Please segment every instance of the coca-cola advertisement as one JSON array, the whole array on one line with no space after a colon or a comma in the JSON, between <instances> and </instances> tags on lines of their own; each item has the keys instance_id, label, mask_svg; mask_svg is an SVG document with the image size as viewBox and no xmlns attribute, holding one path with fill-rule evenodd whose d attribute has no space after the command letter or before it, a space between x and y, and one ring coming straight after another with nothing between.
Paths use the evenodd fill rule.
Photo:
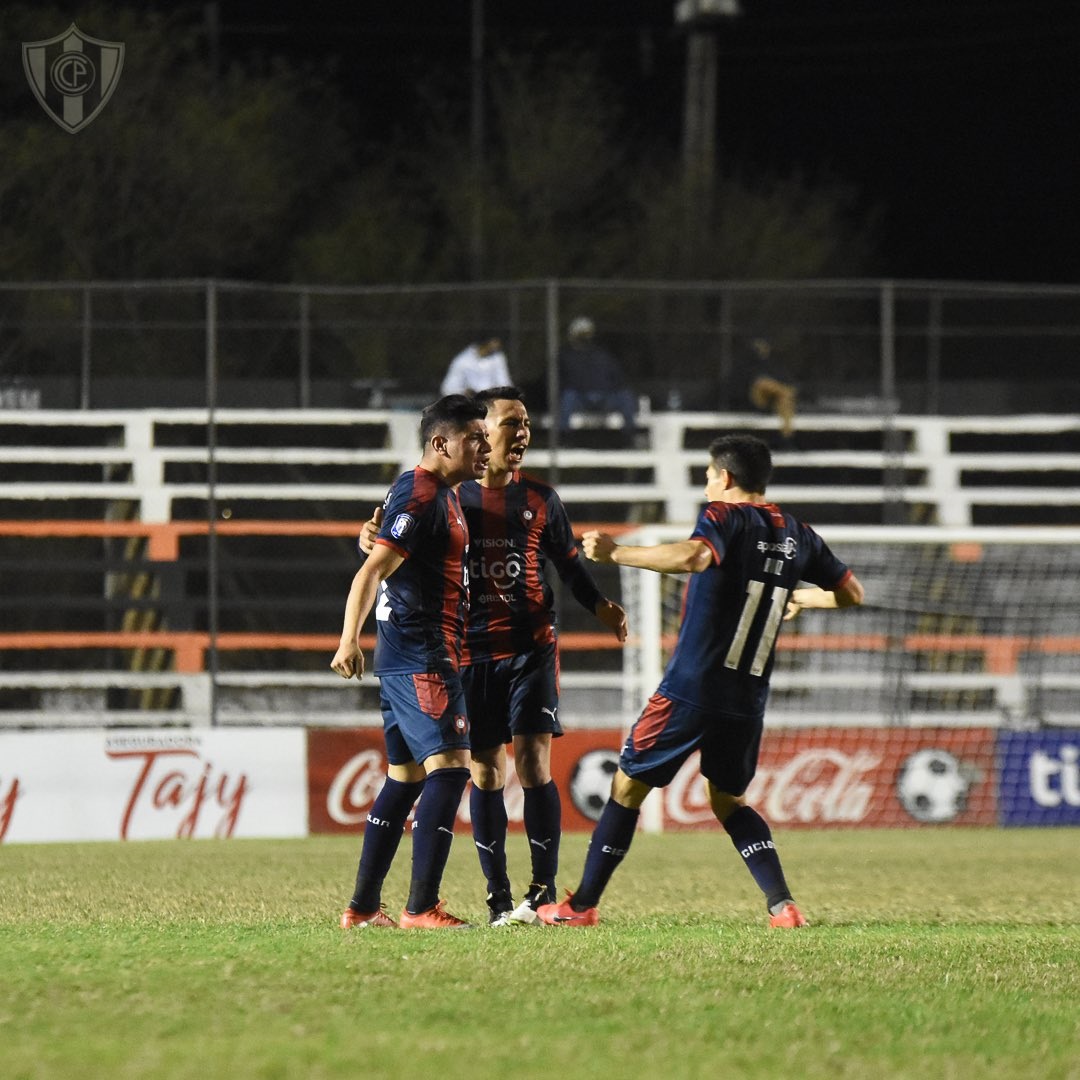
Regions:
<instances>
[{"instance_id":1,"label":"coca-cola advertisement","mask_svg":"<svg viewBox=\"0 0 1080 1080\"><path fill-rule=\"evenodd\" d=\"M309 785L308 790L308 816L311 833L360 833L368 810L383 783L387 766L381 728L355 729L311 729L308 734ZM621 732L610 730L570 732L552 742L552 773L562 796L563 826L567 831L590 831L609 790L621 741ZM511 830L523 830L523 792L514 770L512 754L509 750L505 797ZM458 820L464 826L470 824L468 788L459 807Z\"/></svg>"},{"instance_id":2,"label":"coca-cola advertisement","mask_svg":"<svg viewBox=\"0 0 1080 1080\"><path fill-rule=\"evenodd\" d=\"M748 801L777 827L900 827L926 824L985 825L996 823L994 731L983 728L857 728L768 730L763 741L758 770L747 792ZM669 787L649 799L661 798L662 818L655 825L666 830L702 828L714 823L697 753L688 760Z\"/></svg>"},{"instance_id":3,"label":"coca-cola advertisement","mask_svg":"<svg viewBox=\"0 0 1080 1080\"><path fill-rule=\"evenodd\" d=\"M178 731L156 730L7 733L0 735L0 842L21 842L233 837L297 837L307 835L303 730L211 729Z\"/></svg>"},{"instance_id":4,"label":"coca-cola advertisement","mask_svg":"<svg viewBox=\"0 0 1080 1080\"><path fill-rule=\"evenodd\" d=\"M996 822L995 732L984 728L819 728L767 731L757 772L746 797L776 827L898 827L922 825L988 825ZM359 832L386 773L381 730L311 730L308 745L310 775L308 815L312 832ZM618 761L623 732L614 729L570 732L553 743L552 772L562 795L563 826L566 831L591 831L608 796ZM668 787L649 796L642 810L641 827L655 832L716 827L697 753L693 754ZM522 830L522 793L509 758L506 796L511 829ZM457 815L461 825L469 824L468 790Z\"/></svg>"}]
</instances>

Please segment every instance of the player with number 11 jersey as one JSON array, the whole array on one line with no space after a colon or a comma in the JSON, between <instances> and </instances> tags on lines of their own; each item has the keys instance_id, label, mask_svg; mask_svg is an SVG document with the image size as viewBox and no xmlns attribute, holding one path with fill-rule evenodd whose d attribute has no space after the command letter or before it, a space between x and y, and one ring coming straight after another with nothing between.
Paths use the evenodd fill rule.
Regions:
<instances>
[{"instance_id":1,"label":"player with number 11 jersey","mask_svg":"<svg viewBox=\"0 0 1080 1080\"><path fill-rule=\"evenodd\" d=\"M690 538L704 542L714 557L708 569L692 575L687 587L678 642L657 692L667 698L709 711L721 706L724 712L756 717L764 713L778 632L789 597L801 580L831 591L841 586L851 574L815 531L772 504L710 502L703 510Z\"/></svg>"},{"instance_id":2,"label":"player with number 11 jersey","mask_svg":"<svg viewBox=\"0 0 1080 1080\"><path fill-rule=\"evenodd\" d=\"M663 573L691 573L677 644L660 684L627 735L606 804L590 841L581 883L565 902L540 905L536 914L542 923L557 926L593 926L599 922L598 902L613 873L630 848L643 801L652 789L671 784L692 753L700 752L699 764L710 806L765 898L771 927L794 929L809 925L790 893L768 823L747 801L746 792L757 768L769 681L780 623L800 607L842 608L860 605L865 594L861 584L815 532L763 498L773 468L767 444L752 436L721 436L710 443L705 492L708 502L688 540L651 546L620 545L609 535L594 531L584 534L585 554L598 561Z\"/></svg>"}]
</instances>

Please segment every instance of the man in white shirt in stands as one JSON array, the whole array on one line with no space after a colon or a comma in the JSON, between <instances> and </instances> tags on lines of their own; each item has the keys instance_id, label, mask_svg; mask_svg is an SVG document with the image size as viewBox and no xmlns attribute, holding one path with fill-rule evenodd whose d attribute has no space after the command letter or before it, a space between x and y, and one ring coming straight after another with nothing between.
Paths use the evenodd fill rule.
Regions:
<instances>
[{"instance_id":1,"label":"man in white shirt in stands","mask_svg":"<svg viewBox=\"0 0 1080 1080\"><path fill-rule=\"evenodd\" d=\"M472 343L453 359L441 384L440 393L444 396L452 394L472 394L491 387L509 385L511 381L506 356L502 349L501 340L495 336Z\"/></svg>"}]
</instances>

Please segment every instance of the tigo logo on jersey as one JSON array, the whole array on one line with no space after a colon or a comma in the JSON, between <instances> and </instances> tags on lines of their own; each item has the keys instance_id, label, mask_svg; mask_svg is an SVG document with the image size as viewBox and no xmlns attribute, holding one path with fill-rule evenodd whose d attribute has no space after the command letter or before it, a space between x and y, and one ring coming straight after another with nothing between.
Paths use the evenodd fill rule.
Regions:
<instances>
[{"instance_id":1,"label":"tigo logo on jersey","mask_svg":"<svg viewBox=\"0 0 1080 1080\"><path fill-rule=\"evenodd\" d=\"M400 539L405 536L414 524L414 520L412 516L406 513L401 513L395 520L390 530L391 535L396 539Z\"/></svg>"}]
</instances>

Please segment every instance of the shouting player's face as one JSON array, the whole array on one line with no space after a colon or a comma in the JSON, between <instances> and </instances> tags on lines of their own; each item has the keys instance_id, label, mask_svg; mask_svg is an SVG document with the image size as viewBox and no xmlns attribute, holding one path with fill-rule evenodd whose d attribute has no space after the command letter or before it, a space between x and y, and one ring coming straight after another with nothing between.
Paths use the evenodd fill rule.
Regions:
<instances>
[{"instance_id":1,"label":"shouting player's face","mask_svg":"<svg viewBox=\"0 0 1080 1080\"><path fill-rule=\"evenodd\" d=\"M488 441L486 426L484 420L474 420L461 432L456 433L445 439L444 445L447 464L446 480L455 484L470 479L481 479L487 468L491 447Z\"/></svg>"},{"instance_id":2,"label":"shouting player's face","mask_svg":"<svg viewBox=\"0 0 1080 1080\"><path fill-rule=\"evenodd\" d=\"M491 448L489 472L493 474L505 474L519 468L531 439L530 421L524 404L517 400L498 399L490 403L487 415L487 427Z\"/></svg>"}]
</instances>

